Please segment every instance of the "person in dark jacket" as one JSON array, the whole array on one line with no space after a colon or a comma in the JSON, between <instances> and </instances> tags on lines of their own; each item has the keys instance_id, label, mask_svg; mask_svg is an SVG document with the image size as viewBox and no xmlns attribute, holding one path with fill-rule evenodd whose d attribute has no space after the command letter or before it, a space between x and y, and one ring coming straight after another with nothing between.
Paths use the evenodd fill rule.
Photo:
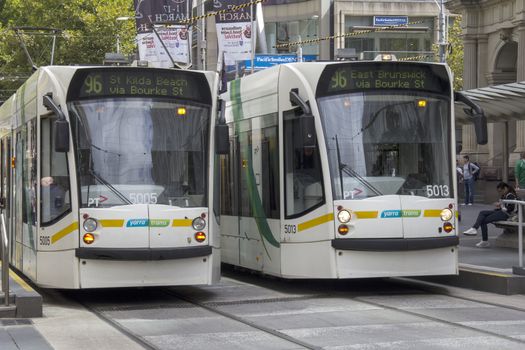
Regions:
<instances>
[{"instance_id":1,"label":"person in dark jacket","mask_svg":"<svg viewBox=\"0 0 525 350\"><path fill-rule=\"evenodd\" d=\"M482 241L476 244L477 247L482 248L488 248L490 245L488 241L488 237L487 224L492 222L506 220L515 212L516 204L512 203L502 203L501 200L516 200L517 198L515 190L505 182L500 182L497 186L497 190L500 195L500 201L496 203L496 209L492 210L484 210L479 213L476 221L472 227L462 233L469 236L473 236L477 235L477 229L481 227L482 235Z\"/></svg>"}]
</instances>

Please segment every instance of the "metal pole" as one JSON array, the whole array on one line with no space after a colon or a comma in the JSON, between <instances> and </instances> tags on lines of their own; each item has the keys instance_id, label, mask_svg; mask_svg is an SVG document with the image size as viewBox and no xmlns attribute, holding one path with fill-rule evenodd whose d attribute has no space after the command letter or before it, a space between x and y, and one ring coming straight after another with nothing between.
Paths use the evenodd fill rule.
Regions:
<instances>
[{"instance_id":1,"label":"metal pole","mask_svg":"<svg viewBox=\"0 0 525 350\"><path fill-rule=\"evenodd\" d=\"M254 25L254 17L253 4L250 5L250 9L251 29L251 67L250 71L253 75L254 71L254 67L255 43L255 37L256 33Z\"/></svg>"},{"instance_id":2,"label":"metal pole","mask_svg":"<svg viewBox=\"0 0 525 350\"><path fill-rule=\"evenodd\" d=\"M52 44L52 49L51 54L50 65L53 65L54 63L54 56L55 52L56 38L57 31L54 31L53 39Z\"/></svg>"},{"instance_id":3,"label":"metal pole","mask_svg":"<svg viewBox=\"0 0 525 350\"><path fill-rule=\"evenodd\" d=\"M4 213L1 213L0 216L1 221L1 225L2 235L1 233L2 241L2 287L4 294L4 302L5 306L9 306L9 271L8 250L9 246L4 216Z\"/></svg>"},{"instance_id":4,"label":"metal pole","mask_svg":"<svg viewBox=\"0 0 525 350\"><path fill-rule=\"evenodd\" d=\"M523 211L521 204L517 204L519 205L518 210L518 224L519 222L518 231L518 242L519 248L518 246L519 251L519 255L518 262L521 269L523 269L523 225L522 227L523 221L521 215Z\"/></svg>"}]
</instances>

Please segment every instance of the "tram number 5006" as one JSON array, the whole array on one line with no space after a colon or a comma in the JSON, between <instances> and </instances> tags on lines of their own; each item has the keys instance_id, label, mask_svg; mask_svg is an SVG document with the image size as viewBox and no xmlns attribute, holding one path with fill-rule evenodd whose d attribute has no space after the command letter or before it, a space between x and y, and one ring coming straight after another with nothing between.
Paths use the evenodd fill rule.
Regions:
<instances>
[{"instance_id":1,"label":"tram number 5006","mask_svg":"<svg viewBox=\"0 0 525 350\"><path fill-rule=\"evenodd\" d=\"M426 187L427 197L447 197L450 195L449 186L445 185L427 185Z\"/></svg>"}]
</instances>

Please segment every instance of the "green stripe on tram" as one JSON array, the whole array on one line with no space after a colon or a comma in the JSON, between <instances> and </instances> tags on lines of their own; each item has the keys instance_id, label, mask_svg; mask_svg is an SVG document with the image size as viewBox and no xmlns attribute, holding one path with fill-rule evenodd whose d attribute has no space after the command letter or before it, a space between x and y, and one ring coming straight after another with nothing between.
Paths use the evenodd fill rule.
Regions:
<instances>
[{"instance_id":1,"label":"green stripe on tram","mask_svg":"<svg viewBox=\"0 0 525 350\"><path fill-rule=\"evenodd\" d=\"M280 243L275 238L272 233L267 220L262 203L262 201L256 186L255 176L253 170L252 154L248 143L245 143L243 153L248 155L248 166L241 168L245 169L247 181L250 204L253 210L254 218L256 222L261 239L265 239L274 247L280 247ZM240 91L240 78L231 82L230 87L230 95L232 102L232 110L235 123L235 133L237 136L239 130L238 125L242 119L243 112L242 109L242 103Z\"/></svg>"}]
</instances>

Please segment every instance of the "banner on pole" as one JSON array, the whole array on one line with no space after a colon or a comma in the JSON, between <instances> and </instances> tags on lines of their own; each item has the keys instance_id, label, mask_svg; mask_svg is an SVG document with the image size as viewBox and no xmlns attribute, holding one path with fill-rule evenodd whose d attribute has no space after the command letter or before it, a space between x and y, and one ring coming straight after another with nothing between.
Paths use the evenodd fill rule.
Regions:
<instances>
[{"instance_id":1,"label":"banner on pole","mask_svg":"<svg viewBox=\"0 0 525 350\"><path fill-rule=\"evenodd\" d=\"M177 24L191 16L192 0L134 0L137 32L137 39L139 55L139 59L148 61L152 67L173 67L172 58L174 62L189 64L190 60L190 47L191 33L185 25ZM156 27L157 34L153 31L153 25L157 25Z\"/></svg>"},{"instance_id":2,"label":"banner on pole","mask_svg":"<svg viewBox=\"0 0 525 350\"><path fill-rule=\"evenodd\" d=\"M215 16L219 50L224 54L224 63L227 65L234 65L236 61L243 61L251 58L253 34L252 31L252 19L250 15L250 6L246 6L236 10L218 14ZM245 4L247 0L222 0L220 1L214 1L214 11L226 10L236 6ZM255 17L255 5L252 10Z\"/></svg>"}]
</instances>

